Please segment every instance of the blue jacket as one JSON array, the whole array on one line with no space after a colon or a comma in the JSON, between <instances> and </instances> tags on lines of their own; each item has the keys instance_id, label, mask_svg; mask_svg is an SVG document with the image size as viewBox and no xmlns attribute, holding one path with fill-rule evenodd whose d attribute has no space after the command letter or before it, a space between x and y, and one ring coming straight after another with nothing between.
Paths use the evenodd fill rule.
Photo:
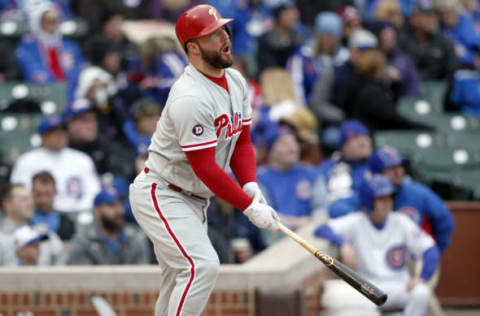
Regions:
<instances>
[{"instance_id":1,"label":"blue jacket","mask_svg":"<svg viewBox=\"0 0 480 316\"><path fill-rule=\"evenodd\" d=\"M470 15L463 14L459 16L458 21L456 27L442 30L447 37L451 39L454 45L457 56L460 62L466 65L473 65L475 57L476 51L480 46L480 36L476 31L473 19Z\"/></svg>"},{"instance_id":2,"label":"blue jacket","mask_svg":"<svg viewBox=\"0 0 480 316\"><path fill-rule=\"evenodd\" d=\"M455 72L450 98L455 105L459 106L463 113L467 115L474 116L480 116L480 89L478 88L480 85L480 72L476 71L468 70L459 70Z\"/></svg>"},{"instance_id":3,"label":"blue jacket","mask_svg":"<svg viewBox=\"0 0 480 316\"><path fill-rule=\"evenodd\" d=\"M278 213L289 216L310 216L312 209L312 192L314 184L318 174L315 168L298 163L291 170L284 172L280 172L275 170L269 166L264 166L258 169L258 181L265 191L267 198L272 206Z\"/></svg>"},{"instance_id":4,"label":"blue jacket","mask_svg":"<svg viewBox=\"0 0 480 316\"><path fill-rule=\"evenodd\" d=\"M440 251L444 251L451 241L451 237L454 227L454 220L450 211L440 198L434 192L424 185L409 179L405 179L401 185L397 190L394 203L394 209L398 211L403 212L408 215L420 226L427 232L431 234L436 241Z\"/></svg>"},{"instance_id":5,"label":"blue jacket","mask_svg":"<svg viewBox=\"0 0 480 316\"><path fill-rule=\"evenodd\" d=\"M358 192L365 176L369 171L367 160L355 163L348 162L341 157L340 153L335 153L332 158L324 161L320 167L322 175L326 184L328 192L329 204L328 211L331 218L339 217L358 210L360 206L360 202Z\"/></svg>"},{"instance_id":6,"label":"blue jacket","mask_svg":"<svg viewBox=\"0 0 480 316\"><path fill-rule=\"evenodd\" d=\"M56 82L56 79L51 72L48 67L47 61L36 37L31 34L26 34L21 40L16 51L16 60L25 81L31 83L52 83ZM84 59L79 46L74 42L67 39L63 39L60 49L60 63L66 77L67 82L70 83L76 82L80 71L80 69L84 62Z\"/></svg>"}]
</instances>

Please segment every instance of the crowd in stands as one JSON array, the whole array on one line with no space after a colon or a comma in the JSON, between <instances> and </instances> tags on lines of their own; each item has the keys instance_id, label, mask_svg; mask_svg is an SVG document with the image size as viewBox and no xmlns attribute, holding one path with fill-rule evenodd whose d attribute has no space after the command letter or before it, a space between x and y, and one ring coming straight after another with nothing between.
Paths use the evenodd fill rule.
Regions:
<instances>
[{"instance_id":1,"label":"crowd in stands","mask_svg":"<svg viewBox=\"0 0 480 316\"><path fill-rule=\"evenodd\" d=\"M154 21L174 24L182 10L200 3L210 3L225 17L234 17L231 28L235 65L248 81L254 114L252 132L258 163L258 180L267 200L278 212L283 222L293 229L303 226L313 217L338 218L361 209L359 191L365 178L375 173L382 173L392 180L395 189L394 210L404 212L433 237L442 252L448 247L454 224L449 210L435 192L406 175L403 156L393 147L375 148L373 136L380 130L435 130L432 126L410 120L397 111L398 100L407 97L419 97L423 82L440 79L449 85L444 107L468 115L480 114L480 7L477 0L247 0L217 1L178 0L172 1L128 0L17 0L0 2L0 19L14 19L27 23L31 29L18 40L0 39L0 82L11 81L45 85L62 82L66 87L66 97L61 113L44 117L36 129L42 145L20 155L15 161L5 161L9 171L6 180L0 183L0 264L6 266L84 264L137 264L154 262L153 249L132 216L128 200L128 185L144 166L150 140L171 86L188 62L174 36L162 33L137 42L124 31L125 21ZM219 199L212 198L209 210L209 235L223 263L241 263L278 240L282 235L267 234L252 225L243 214ZM69 18L87 21L88 36L76 40L63 35L59 24ZM16 111L11 106L1 112Z\"/></svg>"}]
</instances>

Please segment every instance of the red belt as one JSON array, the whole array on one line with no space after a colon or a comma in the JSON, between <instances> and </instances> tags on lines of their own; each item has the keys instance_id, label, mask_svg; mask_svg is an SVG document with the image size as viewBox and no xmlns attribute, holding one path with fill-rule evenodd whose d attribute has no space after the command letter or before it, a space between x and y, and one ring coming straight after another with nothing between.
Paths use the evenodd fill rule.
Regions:
<instances>
[{"instance_id":1,"label":"red belt","mask_svg":"<svg viewBox=\"0 0 480 316\"><path fill-rule=\"evenodd\" d=\"M196 198L204 200L208 200L206 198L190 193L177 186L173 184L168 184L168 188L174 191L182 193L190 196ZM147 175L149 172L149 168L146 167L144 170L144 171Z\"/></svg>"}]
</instances>

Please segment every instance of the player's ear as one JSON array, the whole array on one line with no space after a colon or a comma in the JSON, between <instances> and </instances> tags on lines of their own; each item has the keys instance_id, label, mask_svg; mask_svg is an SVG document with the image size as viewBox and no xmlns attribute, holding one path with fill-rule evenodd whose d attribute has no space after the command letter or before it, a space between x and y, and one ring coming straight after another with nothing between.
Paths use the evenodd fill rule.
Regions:
<instances>
[{"instance_id":1,"label":"player's ear","mask_svg":"<svg viewBox=\"0 0 480 316\"><path fill-rule=\"evenodd\" d=\"M200 55L200 50L198 42L192 40L190 41L189 41L185 44L187 53L188 54L196 55Z\"/></svg>"}]
</instances>

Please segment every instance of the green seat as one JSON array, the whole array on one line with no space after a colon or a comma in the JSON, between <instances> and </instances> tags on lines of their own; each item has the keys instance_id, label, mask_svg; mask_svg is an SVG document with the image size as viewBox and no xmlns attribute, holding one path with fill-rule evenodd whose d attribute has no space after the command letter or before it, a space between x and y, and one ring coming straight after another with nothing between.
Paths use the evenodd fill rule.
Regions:
<instances>
[{"instance_id":1,"label":"green seat","mask_svg":"<svg viewBox=\"0 0 480 316\"><path fill-rule=\"evenodd\" d=\"M16 99L30 98L35 100L40 103L42 112L46 115L60 114L66 105L67 99L67 86L63 83L58 83L45 85L35 84L26 84L18 82L4 82L0 87L0 109L6 108L10 103Z\"/></svg>"},{"instance_id":2,"label":"green seat","mask_svg":"<svg viewBox=\"0 0 480 316\"><path fill-rule=\"evenodd\" d=\"M423 116L442 113L444 111L439 106L435 106L428 101L423 99L405 98L401 98L398 102L397 108L399 113L403 115L408 118L414 119L415 120L419 120Z\"/></svg>"},{"instance_id":3,"label":"green seat","mask_svg":"<svg viewBox=\"0 0 480 316\"><path fill-rule=\"evenodd\" d=\"M419 150L414 153L412 157L412 161L418 169L421 169L426 172L432 171L447 172L454 172L458 170L468 170L473 168L475 169L480 167L480 152L477 150L470 150L463 147L452 148L444 147L445 148L425 149Z\"/></svg>"},{"instance_id":4,"label":"green seat","mask_svg":"<svg viewBox=\"0 0 480 316\"><path fill-rule=\"evenodd\" d=\"M446 141L443 135L429 132L410 130L412 131L398 130L388 131L376 132L374 138L376 147L388 145L395 147L403 154L408 157L412 155L419 150L426 148L437 148L445 145Z\"/></svg>"},{"instance_id":5,"label":"green seat","mask_svg":"<svg viewBox=\"0 0 480 316\"><path fill-rule=\"evenodd\" d=\"M14 39L18 39L26 33L30 31L28 23L24 21L19 21L8 19L4 19L0 21L0 38ZM80 19L73 19L69 20L61 21L60 27L60 31L64 36L78 39L86 37L88 34L88 24L86 20Z\"/></svg>"},{"instance_id":6,"label":"green seat","mask_svg":"<svg viewBox=\"0 0 480 316\"><path fill-rule=\"evenodd\" d=\"M4 157L13 162L17 159L19 155L39 145L40 145L40 137L36 133L37 127L42 116L37 114L33 115L29 114L0 114L0 151Z\"/></svg>"},{"instance_id":7,"label":"green seat","mask_svg":"<svg viewBox=\"0 0 480 316\"><path fill-rule=\"evenodd\" d=\"M443 111L443 107L445 94L447 90L447 83L443 81L425 81L427 82L422 82L421 87L421 98L425 100L431 104L434 109L441 112Z\"/></svg>"}]
</instances>

